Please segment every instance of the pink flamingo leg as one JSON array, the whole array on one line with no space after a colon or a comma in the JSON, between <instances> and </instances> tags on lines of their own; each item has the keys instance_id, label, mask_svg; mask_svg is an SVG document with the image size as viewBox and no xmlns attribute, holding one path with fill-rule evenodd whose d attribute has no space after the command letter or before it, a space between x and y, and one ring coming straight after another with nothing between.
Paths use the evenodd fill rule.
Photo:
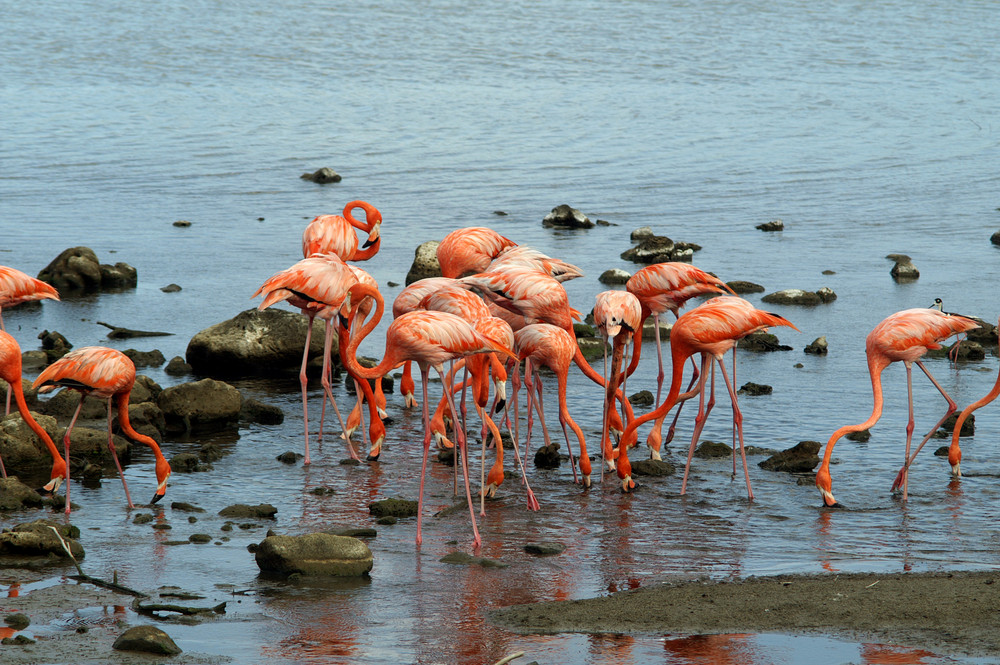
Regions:
<instances>
[{"instance_id":1,"label":"pink flamingo leg","mask_svg":"<svg viewBox=\"0 0 1000 665\"><path fill-rule=\"evenodd\" d=\"M540 505L531 488L526 475L525 460L522 460L519 449L519 434L518 403L517 394L520 381L518 377L517 367L511 376L512 380L512 394L511 399L514 409L514 433L510 432L510 420L505 417L509 433L512 437L514 445L514 452L517 463L521 470L522 476L522 482L526 488L527 502L527 506L529 510L536 511L540 509Z\"/></svg>"},{"instance_id":2,"label":"pink flamingo leg","mask_svg":"<svg viewBox=\"0 0 1000 665\"><path fill-rule=\"evenodd\" d=\"M680 494L682 495L686 493L686 488L690 466L695 448L707 417L707 413L705 407L705 384L707 380L710 358L707 354L702 354L702 371L698 385L699 399L699 409L696 418L694 431L689 448Z\"/></svg>"},{"instance_id":3,"label":"pink flamingo leg","mask_svg":"<svg viewBox=\"0 0 1000 665\"><path fill-rule=\"evenodd\" d=\"M462 431L456 432L457 441L462 457L463 476L474 536L473 545L474 550L478 550L481 545L481 539L478 531L473 501L471 495L471 488L468 470L467 449L467 443L464 429L465 427L463 415ZM453 413L456 413L455 409L456 407L451 391L447 389L447 385L442 367L438 367L437 370L441 379Z\"/></svg>"},{"instance_id":4,"label":"pink flamingo leg","mask_svg":"<svg viewBox=\"0 0 1000 665\"><path fill-rule=\"evenodd\" d=\"M417 524L416 544L419 548L422 542L422 534L421 527L424 487L427 463L431 439L430 419L429 414L428 393L429 367L420 366L423 395L422 408L423 412L424 432L425 430L423 445L424 449L421 470L421 477L419 490Z\"/></svg>"},{"instance_id":5,"label":"pink flamingo leg","mask_svg":"<svg viewBox=\"0 0 1000 665\"><path fill-rule=\"evenodd\" d=\"M124 476L123 470L118 459L113 441L112 428L112 420L111 399L109 396L107 405L108 431L108 447L111 453L122 482L127 501L128 509L134 508ZM85 397L81 396L81 405L84 398Z\"/></svg>"},{"instance_id":6,"label":"pink flamingo leg","mask_svg":"<svg viewBox=\"0 0 1000 665\"><path fill-rule=\"evenodd\" d=\"M717 361L725 382L732 402L733 414L733 419L737 429L739 438L740 453L746 480L749 501L753 501L753 496L745 452L742 425L743 418L741 411L738 406L737 396L733 384L730 380L724 366L722 359L720 357Z\"/></svg>"},{"instance_id":7,"label":"pink flamingo leg","mask_svg":"<svg viewBox=\"0 0 1000 665\"><path fill-rule=\"evenodd\" d=\"M324 391L323 410L321 414L318 443L321 442L323 422L326 400L328 399L337 417L342 430L346 432L346 427L341 414L332 393L332 386L330 380L330 375L332 370L330 362L333 336L332 321L328 320L326 324L322 376L321 382ZM352 460L361 460L349 438L345 437L349 455ZM356 389L357 400L362 400L362 391ZM308 441L308 429L305 437ZM308 461L308 445L306 459Z\"/></svg>"},{"instance_id":8,"label":"pink flamingo leg","mask_svg":"<svg viewBox=\"0 0 1000 665\"><path fill-rule=\"evenodd\" d=\"M85 395L81 393L81 399L68 426L63 438L66 469L66 495L65 514L69 515L71 511L70 496L70 484L69 480L70 458L70 439L72 430L82 409L83 402Z\"/></svg>"},{"instance_id":9,"label":"pink flamingo leg","mask_svg":"<svg viewBox=\"0 0 1000 665\"><path fill-rule=\"evenodd\" d=\"M311 339L312 326L314 315L307 315L308 322L304 349L301 367L299 377L301 387L303 412L305 435L305 452L303 464L308 466L311 462L310 458L309 441L308 412L307 407L307 382L306 369Z\"/></svg>"}]
</instances>

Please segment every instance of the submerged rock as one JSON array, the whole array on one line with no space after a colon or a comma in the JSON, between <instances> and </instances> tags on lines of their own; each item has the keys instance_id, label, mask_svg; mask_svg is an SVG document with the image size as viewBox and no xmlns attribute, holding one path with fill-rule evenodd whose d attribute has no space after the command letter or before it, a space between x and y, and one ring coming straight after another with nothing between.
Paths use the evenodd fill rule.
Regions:
<instances>
[{"instance_id":1,"label":"submerged rock","mask_svg":"<svg viewBox=\"0 0 1000 665\"><path fill-rule=\"evenodd\" d=\"M376 517L394 516L395 517L413 517L417 515L418 507L418 501L395 498L389 498L369 503L369 510L370 514Z\"/></svg>"},{"instance_id":2,"label":"submerged rock","mask_svg":"<svg viewBox=\"0 0 1000 665\"><path fill-rule=\"evenodd\" d=\"M554 469L559 467L561 462L558 443L553 442L552 444L540 447L536 452L534 456L534 463L537 468L548 469Z\"/></svg>"},{"instance_id":3,"label":"submerged rock","mask_svg":"<svg viewBox=\"0 0 1000 665\"><path fill-rule=\"evenodd\" d=\"M640 459L631 463L632 473L637 476L662 477L672 475L677 471L673 464L662 460L646 459Z\"/></svg>"},{"instance_id":4,"label":"submerged rock","mask_svg":"<svg viewBox=\"0 0 1000 665\"><path fill-rule=\"evenodd\" d=\"M828 352L828 343L825 336L820 336L804 348L804 353L815 355L826 355Z\"/></svg>"},{"instance_id":5,"label":"submerged rock","mask_svg":"<svg viewBox=\"0 0 1000 665\"><path fill-rule=\"evenodd\" d=\"M300 536L268 536L258 546L255 553L255 559L260 571L287 575L294 574L321 576L354 577L368 574L373 566L373 554L364 542L356 538L325 533L313 533Z\"/></svg>"},{"instance_id":6,"label":"submerged rock","mask_svg":"<svg viewBox=\"0 0 1000 665\"><path fill-rule=\"evenodd\" d=\"M270 504L259 504L255 506L244 504L234 504L223 509L218 513L220 516L234 518L253 518L274 519L277 512L277 508Z\"/></svg>"},{"instance_id":7,"label":"submerged rock","mask_svg":"<svg viewBox=\"0 0 1000 665\"><path fill-rule=\"evenodd\" d=\"M591 228L596 225L585 215L580 210L573 208L566 204L562 204L552 209L552 211L544 217L542 224L546 227L571 228Z\"/></svg>"},{"instance_id":8,"label":"submerged rock","mask_svg":"<svg viewBox=\"0 0 1000 665\"><path fill-rule=\"evenodd\" d=\"M797 289L787 289L769 294L762 297L762 302L770 304L812 306L818 305L828 301L823 298L819 293Z\"/></svg>"},{"instance_id":9,"label":"submerged rock","mask_svg":"<svg viewBox=\"0 0 1000 665\"><path fill-rule=\"evenodd\" d=\"M336 183L342 181L342 176L338 174L332 169L328 167L322 167L311 173L304 173L300 175L300 179L307 180L319 184L323 184Z\"/></svg>"},{"instance_id":10,"label":"submerged rock","mask_svg":"<svg viewBox=\"0 0 1000 665\"><path fill-rule=\"evenodd\" d=\"M814 469L820 462L818 454L821 447L820 442L807 440L801 442L786 450L779 452L758 464L760 468L771 471L794 472L808 472Z\"/></svg>"},{"instance_id":11,"label":"submerged rock","mask_svg":"<svg viewBox=\"0 0 1000 665\"><path fill-rule=\"evenodd\" d=\"M726 283L737 295L752 293L761 293L765 291L764 286L752 282L741 280L735 280Z\"/></svg>"},{"instance_id":12,"label":"submerged rock","mask_svg":"<svg viewBox=\"0 0 1000 665\"><path fill-rule=\"evenodd\" d=\"M779 219L757 225L755 228L762 231L769 232L782 231L784 228L783 221Z\"/></svg>"}]
</instances>

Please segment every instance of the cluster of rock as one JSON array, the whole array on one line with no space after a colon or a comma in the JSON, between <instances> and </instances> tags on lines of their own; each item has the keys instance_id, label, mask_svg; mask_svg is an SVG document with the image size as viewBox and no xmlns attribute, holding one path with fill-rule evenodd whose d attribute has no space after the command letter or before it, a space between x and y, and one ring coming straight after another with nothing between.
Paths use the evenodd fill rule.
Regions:
<instances>
[{"instance_id":1,"label":"cluster of rock","mask_svg":"<svg viewBox=\"0 0 1000 665\"><path fill-rule=\"evenodd\" d=\"M63 251L39 273L38 279L50 284L61 292L93 292L134 288L137 284L137 272L135 268L123 262L119 262L113 265L100 263L94 251L86 247L75 247Z\"/></svg>"}]
</instances>

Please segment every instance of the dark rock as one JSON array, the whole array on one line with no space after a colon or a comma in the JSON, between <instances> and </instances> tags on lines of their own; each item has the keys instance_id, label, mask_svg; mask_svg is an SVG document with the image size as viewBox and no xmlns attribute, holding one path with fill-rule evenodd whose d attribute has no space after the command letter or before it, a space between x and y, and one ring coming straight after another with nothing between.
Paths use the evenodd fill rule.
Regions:
<instances>
[{"instance_id":1,"label":"dark rock","mask_svg":"<svg viewBox=\"0 0 1000 665\"><path fill-rule=\"evenodd\" d=\"M5 637L0 640L0 644L5 645L13 645L24 646L36 644L36 641L22 634L18 634L13 637Z\"/></svg>"},{"instance_id":2,"label":"dark rock","mask_svg":"<svg viewBox=\"0 0 1000 665\"><path fill-rule=\"evenodd\" d=\"M121 651L130 651L150 653L164 655L175 655L182 652L166 632L154 626L143 625L130 628L120 635L112 645L113 649Z\"/></svg>"},{"instance_id":3,"label":"dark rock","mask_svg":"<svg viewBox=\"0 0 1000 665\"><path fill-rule=\"evenodd\" d=\"M0 533L0 554L8 554L24 556L56 556L62 558L69 558L53 528L62 536L74 557L79 560L85 556L84 550L77 540L80 534L79 528L52 520L37 520L33 522L17 525Z\"/></svg>"},{"instance_id":4,"label":"dark rock","mask_svg":"<svg viewBox=\"0 0 1000 665\"><path fill-rule=\"evenodd\" d=\"M312 533L300 536L269 536L259 544L255 553L255 560L261 571L286 575L295 574L318 576L356 577L369 574L373 566L373 555L368 546L360 539L323 533Z\"/></svg>"},{"instance_id":5,"label":"dark rock","mask_svg":"<svg viewBox=\"0 0 1000 665\"><path fill-rule=\"evenodd\" d=\"M828 352L828 343L825 336L820 336L804 348L804 353L815 355L826 355Z\"/></svg>"},{"instance_id":6,"label":"dark rock","mask_svg":"<svg viewBox=\"0 0 1000 665\"><path fill-rule=\"evenodd\" d=\"M641 227L632 231L630 235L630 241L633 243L637 243L654 236L654 232L650 226L644 226L646 227Z\"/></svg>"},{"instance_id":7,"label":"dark rock","mask_svg":"<svg viewBox=\"0 0 1000 665\"><path fill-rule=\"evenodd\" d=\"M547 228L591 228L595 225L582 212L565 204L562 204L552 209L550 213L545 216L542 222L543 226Z\"/></svg>"},{"instance_id":8,"label":"dark rock","mask_svg":"<svg viewBox=\"0 0 1000 665\"><path fill-rule=\"evenodd\" d=\"M30 618L26 615L22 613L12 613L4 616L4 623L9 627L15 630L22 630L30 625Z\"/></svg>"},{"instance_id":9,"label":"dark rock","mask_svg":"<svg viewBox=\"0 0 1000 665\"><path fill-rule=\"evenodd\" d=\"M788 289L769 294L762 297L761 301L768 304L789 305L814 306L824 303L823 298L816 292L805 291L800 289Z\"/></svg>"},{"instance_id":10,"label":"dark rock","mask_svg":"<svg viewBox=\"0 0 1000 665\"><path fill-rule=\"evenodd\" d=\"M190 374L193 370L192 366L186 362L179 356L175 356L169 361L164 369L165 373L172 376L180 376Z\"/></svg>"},{"instance_id":11,"label":"dark rock","mask_svg":"<svg viewBox=\"0 0 1000 665\"><path fill-rule=\"evenodd\" d=\"M820 462L818 454L822 444L816 441L802 441L791 448L778 453L758 464L760 468L771 471L796 472L808 472L814 469Z\"/></svg>"},{"instance_id":12,"label":"dark rock","mask_svg":"<svg viewBox=\"0 0 1000 665\"><path fill-rule=\"evenodd\" d=\"M208 534L200 533L196 533L189 536L189 541L192 543L202 544L211 542L213 537Z\"/></svg>"},{"instance_id":13,"label":"dark rock","mask_svg":"<svg viewBox=\"0 0 1000 665\"><path fill-rule=\"evenodd\" d=\"M706 440L701 442L695 451L694 456L701 458L717 458L730 456L732 453L732 449L730 445Z\"/></svg>"},{"instance_id":14,"label":"dark rock","mask_svg":"<svg viewBox=\"0 0 1000 665\"><path fill-rule=\"evenodd\" d=\"M779 340L774 334L766 332L760 331L746 336L738 341L738 347L740 351L764 352L781 351L791 350L792 347L780 344Z\"/></svg>"},{"instance_id":15,"label":"dark rock","mask_svg":"<svg viewBox=\"0 0 1000 665\"><path fill-rule=\"evenodd\" d=\"M935 437L948 439L952 438L955 426L959 413L957 412L950 415L942 424L941 428L935 433ZM975 415L971 413L963 423L959 435L961 437L970 437L975 435Z\"/></svg>"},{"instance_id":16,"label":"dark rock","mask_svg":"<svg viewBox=\"0 0 1000 665\"><path fill-rule=\"evenodd\" d=\"M656 318L651 316L646 319L643 326L642 336L643 340L655 340L656 328ZM669 340L672 324L661 318L660 325L660 336L661 342ZM653 351L655 354L655 346Z\"/></svg>"},{"instance_id":17,"label":"dark rock","mask_svg":"<svg viewBox=\"0 0 1000 665\"><path fill-rule=\"evenodd\" d=\"M438 561L445 563L457 565L478 565L485 568L505 568L510 565L496 560L485 558L472 556L463 552L453 552L443 557Z\"/></svg>"},{"instance_id":18,"label":"dark rock","mask_svg":"<svg viewBox=\"0 0 1000 665\"><path fill-rule=\"evenodd\" d=\"M529 543L524 546L524 550L526 553L543 556L557 555L562 553L567 548L564 544L553 542L538 542L536 543Z\"/></svg>"},{"instance_id":19,"label":"dark rock","mask_svg":"<svg viewBox=\"0 0 1000 665\"><path fill-rule=\"evenodd\" d=\"M165 293L173 293L181 291L183 289L175 283L172 283L160 288L160 290Z\"/></svg>"},{"instance_id":20,"label":"dark rock","mask_svg":"<svg viewBox=\"0 0 1000 665\"><path fill-rule=\"evenodd\" d=\"M398 522L398 518L394 516L390 515L380 517L376 520L376 524L390 526L395 524Z\"/></svg>"},{"instance_id":21,"label":"dark rock","mask_svg":"<svg viewBox=\"0 0 1000 665\"><path fill-rule=\"evenodd\" d=\"M5 478L0 478L0 511L10 511L41 507L43 503L42 497L33 489L24 484L15 476L9 476Z\"/></svg>"},{"instance_id":22,"label":"dark rock","mask_svg":"<svg viewBox=\"0 0 1000 665\"><path fill-rule=\"evenodd\" d=\"M205 443L200 447L198 454L199 458L204 462L209 463L217 461L223 457L223 451L217 444L211 443Z\"/></svg>"},{"instance_id":23,"label":"dark rock","mask_svg":"<svg viewBox=\"0 0 1000 665\"><path fill-rule=\"evenodd\" d=\"M596 327L587 323L573 322L573 330L576 338L595 338L599 335Z\"/></svg>"},{"instance_id":24,"label":"dark rock","mask_svg":"<svg viewBox=\"0 0 1000 665\"><path fill-rule=\"evenodd\" d=\"M898 282L903 281L912 281L919 278L919 272L911 261L910 257L900 254L891 254L885 257L895 261L895 266L889 271L894 280Z\"/></svg>"},{"instance_id":25,"label":"dark rock","mask_svg":"<svg viewBox=\"0 0 1000 665\"><path fill-rule=\"evenodd\" d=\"M47 363L51 364L66 354L73 346L62 334L56 331L43 330L38 336L41 341L42 348L45 353Z\"/></svg>"},{"instance_id":26,"label":"dark rock","mask_svg":"<svg viewBox=\"0 0 1000 665\"><path fill-rule=\"evenodd\" d=\"M131 288L137 287L137 270L132 266L126 263L120 262L113 265L103 264L99 266L101 277L101 288L104 290L113 290Z\"/></svg>"},{"instance_id":27,"label":"dark rock","mask_svg":"<svg viewBox=\"0 0 1000 665\"><path fill-rule=\"evenodd\" d=\"M772 386L750 382L746 382L738 391L738 394L744 395L755 396L768 395L772 394L773 390Z\"/></svg>"},{"instance_id":28,"label":"dark rock","mask_svg":"<svg viewBox=\"0 0 1000 665\"><path fill-rule=\"evenodd\" d=\"M189 473L210 471L210 467L202 463L199 457L195 454L187 452L182 452L171 457L169 461L171 468L174 473Z\"/></svg>"},{"instance_id":29,"label":"dark rock","mask_svg":"<svg viewBox=\"0 0 1000 665\"><path fill-rule=\"evenodd\" d=\"M243 400L240 416L241 420L262 424L271 425L281 424L284 419L284 414L280 407L264 403L254 398Z\"/></svg>"},{"instance_id":30,"label":"dark rock","mask_svg":"<svg viewBox=\"0 0 1000 665\"><path fill-rule=\"evenodd\" d=\"M782 231L784 227L782 220L779 219L757 225L755 228L767 232Z\"/></svg>"},{"instance_id":31,"label":"dark rock","mask_svg":"<svg viewBox=\"0 0 1000 665\"><path fill-rule=\"evenodd\" d=\"M823 303L829 303L837 299L837 296L833 290L828 287L822 287L816 291L817 294L821 299Z\"/></svg>"},{"instance_id":32,"label":"dark rock","mask_svg":"<svg viewBox=\"0 0 1000 665\"><path fill-rule=\"evenodd\" d=\"M752 282L740 280L735 280L726 283L736 294L743 294L764 292L765 288L761 285Z\"/></svg>"},{"instance_id":33,"label":"dark rock","mask_svg":"<svg viewBox=\"0 0 1000 665\"><path fill-rule=\"evenodd\" d=\"M291 451L286 451L276 457L276 460L286 464L295 464L305 455Z\"/></svg>"},{"instance_id":34,"label":"dark rock","mask_svg":"<svg viewBox=\"0 0 1000 665\"><path fill-rule=\"evenodd\" d=\"M202 513L205 512L205 509L196 506L189 503L183 502L171 502L171 509L186 512Z\"/></svg>"},{"instance_id":35,"label":"dark rock","mask_svg":"<svg viewBox=\"0 0 1000 665\"><path fill-rule=\"evenodd\" d=\"M181 228L188 228L193 224L189 221L185 220L177 220L172 223L173 226Z\"/></svg>"},{"instance_id":36,"label":"dark rock","mask_svg":"<svg viewBox=\"0 0 1000 665\"><path fill-rule=\"evenodd\" d=\"M60 292L67 292L78 291L91 292L98 291L101 287L101 271L99 262L95 253L88 247L77 247L65 250L38 274L38 278L52 285Z\"/></svg>"},{"instance_id":37,"label":"dark rock","mask_svg":"<svg viewBox=\"0 0 1000 665\"><path fill-rule=\"evenodd\" d=\"M186 360L197 373L208 375L267 375L299 370L308 322L305 317L297 313L272 307L261 311L255 309L247 310L228 320L214 325L199 332L190 340L186 352ZM309 353L311 357L322 357L325 334L325 323L317 317L314 321ZM333 342L333 355L337 355L337 338Z\"/></svg>"},{"instance_id":38,"label":"dark rock","mask_svg":"<svg viewBox=\"0 0 1000 665\"><path fill-rule=\"evenodd\" d=\"M154 402L144 402L136 404L129 404L129 419L132 426L142 433L145 433L159 442L162 437L162 433L166 431L166 422L162 411ZM151 428L154 433L152 434L147 431L147 428ZM120 431L116 425L115 432Z\"/></svg>"},{"instance_id":39,"label":"dark rock","mask_svg":"<svg viewBox=\"0 0 1000 665\"><path fill-rule=\"evenodd\" d=\"M380 500L369 503L369 511L371 515L376 517L393 516L398 518L413 517L417 515L418 505L417 501L394 498Z\"/></svg>"},{"instance_id":40,"label":"dark rock","mask_svg":"<svg viewBox=\"0 0 1000 665\"><path fill-rule=\"evenodd\" d=\"M853 432L846 435L846 439L857 442L866 442L870 440L871 435L869 429L865 429L857 432Z\"/></svg>"},{"instance_id":41,"label":"dark rock","mask_svg":"<svg viewBox=\"0 0 1000 665\"><path fill-rule=\"evenodd\" d=\"M46 469L51 469L52 459L48 450L39 438L23 420L15 409L10 415L0 419L0 451L7 473L12 474L24 473ZM58 445L62 432L54 418L32 411L33 417ZM0 401L6 385L0 382ZM0 492L0 504L3 504L4 492Z\"/></svg>"},{"instance_id":42,"label":"dark rock","mask_svg":"<svg viewBox=\"0 0 1000 665\"><path fill-rule=\"evenodd\" d=\"M599 276L598 280L601 284L610 285L622 285L626 284L632 274L620 269L611 269L605 271Z\"/></svg>"},{"instance_id":43,"label":"dark rock","mask_svg":"<svg viewBox=\"0 0 1000 665\"><path fill-rule=\"evenodd\" d=\"M577 338L577 345L586 360L591 361L603 357L606 347L602 339L596 338Z\"/></svg>"},{"instance_id":44,"label":"dark rock","mask_svg":"<svg viewBox=\"0 0 1000 665\"><path fill-rule=\"evenodd\" d=\"M340 182L343 177L328 167L323 167L311 173L305 173L300 176L301 179L306 180L320 184L327 184Z\"/></svg>"},{"instance_id":45,"label":"dark rock","mask_svg":"<svg viewBox=\"0 0 1000 665\"><path fill-rule=\"evenodd\" d=\"M442 277L440 265L437 256L437 248L441 241L431 240L423 243L417 246L414 253L414 259L409 270L406 275L405 280L405 285L409 285L421 279L432 277Z\"/></svg>"},{"instance_id":46,"label":"dark rock","mask_svg":"<svg viewBox=\"0 0 1000 665\"><path fill-rule=\"evenodd\" d=\"M278 509L269 504L259 504L254 506L243 504L234 504L221 510L218 514L224 517L274 519Z\"/></svg>"},{"instance_id":47,"label":"dark rock","mask_svg":"<svg viewBox=\"0 0 1000 665\"><path fill-rule=\"evenodd\" d=\"M377 532L374 528L368 527L342 527L328 530L325 532L333 535L356 538L377 538Z\"/></svg>"},{"instance_id":48,"label":"dark rock","mask_svg":"<svg viewBox=\"0 0 1000 665\"><path fill-rule=\"evenodd\" d=\"M986 347L994 347L998 346L998 330L996 325L987 322L977 317L969 316L981 326L978 328L966 332L966 339L970 341L976 342Z\"/></svg>"},{"instance_id":49,"label":"dark rock","mask_svg":"<svg viewBox=\"0 0 1000 665\"><path fill-rule=\"evenodd\" d=\"M640 459L631 463L632 473L637 476L662 477L672 475L676 472L675 466L668 462L662 460L646 459Z\"/></svg>"},{"instance_id":50,"label":"dark rock","mask_svg":"<svg viewBox=\"0 0 1000 665\"><path fill-rule=\"evenodd\" d=\"M647 238L634 247L627 250L620 255L620 259L642 264L653 264L673 260L675 245L673 240L664 236L652 236Z\"/></svg>"},{"instance_id":51,"label":"dark rock","mask_svg":"<svg viewBox=\"0 0 1000 665\"><path fill-rule=\"evenodd\" d=\"M236 388L224 382L206 378L199 381L186 383L165 389L156 401L163 413L168 431L177 432L201 432L232 428L237 426L242 405L242 396Z\"/></svg>"},{"instance_id":52,"label":"dark rock","mask_svg":"<svg viewBox=\"0 0 1000 665\"><path fill-rule=\"evenodd\" d=\"M137 369L145 367L160 367L167 361L161 351L155 349L150 351L138 351L134 349L127 349L122 352L132 360Z\"/></svg>"},{"instance_id":53,"label":"dark rock","mask_svg":"<svg viewBox=\"0 0 1000 665\"><path fill-rule=\"evenodd\" d=\"M138 525L150 523L154 520L154 515L147 513L138 513L133 519L133 523Z\"/></svg>"},{"instance_id":54,"label":"dark rock","mask_svg":"<svg viewBox=\"0 0 1000 665\"><path fill-rule=\"evenodd\" d=\"M642 390L629 397L629 401L633 407L644 407L653 406L654 402L654 396L652 392L648 390Z\"/></svg>"},{"instance_id":55,"label":"dark rock","mask_svg":"<svg viewBox=\"0 0 1000 665\"><path fill-rule=\"evenodd\" d=\"M561 462L559 452L559 444L554 442L552 444L540 447L536 452L534 456L534 463L537 468L548 469L554 469L559 467Z\"/></svg>"}]
</instances>

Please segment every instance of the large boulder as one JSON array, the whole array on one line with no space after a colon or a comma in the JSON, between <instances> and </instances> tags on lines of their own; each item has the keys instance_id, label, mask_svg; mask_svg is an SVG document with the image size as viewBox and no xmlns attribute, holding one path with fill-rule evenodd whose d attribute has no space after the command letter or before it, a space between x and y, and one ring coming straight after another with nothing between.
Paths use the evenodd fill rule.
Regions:
<instances>
[{"instance_id":1,"label":"large boulder","mask_svg":"<svg viewBox=\"0 0 1000 665\"><path fill-rule=\"evenodd\" d=\"M24 556L48 556L52 555L63 558L69 557L59 539L62 535L74 558L79 560L85 556L84 549L75 538L79 538L79 529L73 526L51 520L37 520L31 523L21 524L0 533L0 554ZM59 537L52 529L59 531Z\"/></svg>"},{"instance_id":2,"label":"large boulder","mask_svg":"<svg viewBox=\"0 0 1000 665\"><path fill-rule=\"evenodd\" d=\"M129 628L116 639L111 648L116 650L149 653L163 655L175 655L183 652L163 629L153 626L143 625Z\"/></svg>"},{"instance_id":3,"label":"large boulder","mask_svg":"<svg viewBox=\"0 0 1000 665\"><path fill-rule=\"evenodd\" d=\"M207 378L199 381L186 383L165 389L159 396L157 403L162 412L167 430L173 432L202 432L237 427L242 405L242 395L236 388L224 382Z\"/></svg>"},{"instance_id":4,"label":"large boulder","mask_svg":"<svg viewBox=\"0 0 1000 665\"><path fill-rule=\"evenodd\" d=\"M439 241L434 240L427 241L417 246L414 253L414 259L408 272L405 279L405 285L409 285L422 279L433 277L441 277L442 275L439 261L437 257L437 249L440 243Z\"/></svg>"},{"instance_id":5,"label":"large boulder","mask_svg":"<svg viewBox=\"0 0 1000 665\"><path fill-rule=\"evenodd\" d=\"M93 250L87 247L77 247L64 250L38 274L38 278L54 286L61 292L92 292L111 289L134 288L137 283L137 270L130 265L120 262L113 265L101 265Z\"/></svg>"},{"instance_id":6,"label":"large boulder","mask_svg":"<svg viewBox=\"0 0 1000 665\"><path fill-rule=\"evenodd\" d=\"M819 441L803 441L788 449L777 453L767 459L760 462L758 466L763 469L772 471L795 472L808 472L813 470L820 462L818 454L822 444Z\"/></svg>"},{"instance_id":7,"label":"large boulder","mask_svg":"<svg viewBox=\"0 0 1000 665\"><path fill-rule=\"evenodd\" d=\"M186 359L196 373L216 375L246 375L282 373L300 368L308 320L301 314L276 308L269 308L262 311L255 309L247 310L228 320L214 325L197 333L189 342L186 352ZM322 356L326 322L315 318L309 349L310 356ZM337 349L337 338L333 339L334 354Z\"/></svg>"},{"instance_id":8,"label":"large boulder","mask_svg":"<svg viewBox=\"0 0 1000 665\"><path fill-rule=\"evenodd\" d=\"M562 204L554 208L543 219L543 226L549 228L591 228L596 225L584 214L579 210L572 207L566 204Z\"/></svg>"},{"instance_id":9,"label":"large boulder","mask_svg":"<svg viewBox=\"0 0 1000 665\"><path fill-rule=\"evenodd\" d=\"M17 411L0 420L0 453L8 473L16 474L31 470L36 470L51 466L52 462L50 453L44 444L22 419ZM61 431L56 422L55 418L32 412L33 417L59 446L61 446L59 438Z\"/></svg>"},{"instance_id":10,"label":"large boulder","mask_svg":"<svg viewBox=\"0 0 1000 665\"><path fill-rule=\"evenodd\" d=\"M258 546L254 556L261 571L286 575L295 573L314 576L347 576L354 577L368 574L373 566L373 555L368 546L357 538L321 533L313 533L300 536L268 536Z\"/></svg>"},{"instance_id":11,"label":"large boulder","mask_svg":"<svg viewBox=\"0 0 1000 665\"><path fill-rule=\"evenodd\" d=\"M12 475L5 478L0 478L0 511L13 511L41 507L43 503L42 497L34 490L20 481L17 477Z\"/></svg>"}]
</instances>

